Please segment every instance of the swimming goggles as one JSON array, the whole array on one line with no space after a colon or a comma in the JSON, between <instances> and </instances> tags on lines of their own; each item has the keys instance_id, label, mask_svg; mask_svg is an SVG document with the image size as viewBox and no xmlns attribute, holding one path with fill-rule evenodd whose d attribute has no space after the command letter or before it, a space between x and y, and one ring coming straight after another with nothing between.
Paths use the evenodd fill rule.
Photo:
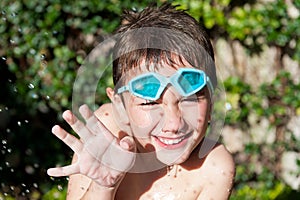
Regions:
<instances>
[{"instance_id":1,"label":"swimming goggles","mask_svg":"<svg viewBox=\"0 0 300 200\"><path fill-rule=\"evenodd\" d=\"M182 96L186 97L196 93L201 90L204 86L208 85L211 95L213 92L213 87L208 76L206 75L204 71L198 69L190 68L179 68L176 73L169 77L163 76L157 73L151 72L140 75L136 77L129 81L128 85L120 87L117 91L118 94L122 93L126 91L130 91L134 95L142 98L148 100L155 100L159 99L162 93L168 84L171 84Z\"/></svg>"}]
</instances>

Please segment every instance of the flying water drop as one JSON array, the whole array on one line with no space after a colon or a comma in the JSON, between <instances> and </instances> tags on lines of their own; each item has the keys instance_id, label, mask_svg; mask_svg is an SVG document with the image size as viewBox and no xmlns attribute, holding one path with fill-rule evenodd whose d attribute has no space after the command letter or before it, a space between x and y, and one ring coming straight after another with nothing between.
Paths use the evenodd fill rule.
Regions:
<instances>
[{"instance_id":1,"label":"flying water drop","mask_svg":"<svg viewBox=\"0 0 300 200\"><path fill-rule=\"evenodd\" d=\"M28 86L29 89L34 89L35 87L31 82Z\"/></svg>"}]
</instances>

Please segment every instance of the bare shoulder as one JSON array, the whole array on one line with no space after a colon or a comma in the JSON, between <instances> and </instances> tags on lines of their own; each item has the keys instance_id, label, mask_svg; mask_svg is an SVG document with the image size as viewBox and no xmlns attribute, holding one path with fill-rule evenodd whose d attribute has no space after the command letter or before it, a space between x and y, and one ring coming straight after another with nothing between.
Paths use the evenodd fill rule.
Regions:
<instances>
[{"instance_id":1,"label":"bare shoulder","mask_svg":"<svg viewBox=\"0 0 300 200\"><path fill-rule=\"evenodd\" d=\"M104 118L108 116L112 113L112 105L111 103L107 103L102 105L93 113L99 118Z\"/></svg>"},{"instance_id":2,"label":"bare shoulder","mask_svg":"<svg viewBox=\"0 0 300 200\"><path fill-rule=\"evenodd\" d=\"M97 118L102 122L107 129L117 137L119 137L118 132L119 134L120 130L116 122L116 120L114 116L113 111L112 105L111 103L107 103L100 106L94 113Z\"/></svg>"},{"instance_id":3,"label":"bare shoulder","mask_svg":"<svg viewBox=\"0 0 300 200\"><path fill-rule=\"evenodd\" d=\"M214 165L221 167L225 170L234 170L235 168L235 166L233 158L231 154L226 148L223 144L217 144L207 156L207 158L206 159L209 164Z\"/></svg>"},{"instance_id":4,"label":"bare shoulder","mask_svg":"<svg viewBox=\"0 0 300 200\"><path fill-rule=\"evenodd\" d=\"M203 170L208 176L208 180L205 186L203 191L199 197L199 199L205 199L213 194L213 199L228 199L229 197L233 186L235 173L235 166L233 158L230 152L226 148L223 144L217 144L208 154L203 164Z\"/></svg>"},{"instance_id":5,"label":"bare shoulder","mask_svg":"<svg viewBox=\"0 0 300 200\"><path fill-rule=\"evenodd\" d=\"M89 178L83 175L79 174L74 174L69 177L68 188L67 196L67 200L71 200L82 199L82 198L88 190L92 182L93 181ZM72 163L76 162L77 158L76 155L74 155Z\"/></svg>"}]
</instances>

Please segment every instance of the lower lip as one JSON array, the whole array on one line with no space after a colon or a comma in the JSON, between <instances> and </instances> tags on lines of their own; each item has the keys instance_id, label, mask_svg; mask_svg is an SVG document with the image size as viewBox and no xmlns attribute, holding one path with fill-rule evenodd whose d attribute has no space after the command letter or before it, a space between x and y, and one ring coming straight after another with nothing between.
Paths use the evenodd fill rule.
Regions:
<instances>
[{"instance_id":1,"label":"lower lip","mask_svg":"<svg viewBox=\"0 0 300 200\"><path fill-rule=\"evenodd\" d=\"M162 147L169 150L175 149L185 146L188 140L188 137L187 137L180 142L176 144L166 144L162 142L156 137L154 137L157 144Z\"/></svg>"}]
</instances>

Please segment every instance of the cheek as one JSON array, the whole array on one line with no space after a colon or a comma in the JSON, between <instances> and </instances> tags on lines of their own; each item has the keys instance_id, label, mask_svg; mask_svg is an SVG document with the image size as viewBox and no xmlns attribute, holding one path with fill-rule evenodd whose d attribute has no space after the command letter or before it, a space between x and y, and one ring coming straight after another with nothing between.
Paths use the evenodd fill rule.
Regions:
<instances>
[{"instance_id":1,"label":"cheek","mask_svg":"<svg viewBox=\"0 0 300 200\"><path fill-rule=\"evenodd\" d=\"M153 122L153 117L150 112L141 109L135 108L131 108L129 111L129 116L131 123L131 125L136 126L142 128L150 127Z\"/></svg>"},{"instance_id":2,"label":"cheek","mask_svg":"<svg viewBox=\"0 0 300 200\"><path fill-rule=\"evenodd\" d=\"M208 108L206 103L198 103L197 105L191 106L183 106L182 109L183 117L186 122L191 125L197 129L201 128L206 123L208 116Z\"/></svg>"},{"instance_id":3,"label":"cheek","mask_svg":"<svg viewBox=\"0 0 300 200\"><path fill-rule=\"evenodd\" d=\"M138 107L130 107L132 108L128 110L129 114L130 124L131 127L133 132L136 136L143 137L149 134L154 131L161 118L161 114L160 109L148 110L144 110Z\"/></svg>"}]
</instances>

